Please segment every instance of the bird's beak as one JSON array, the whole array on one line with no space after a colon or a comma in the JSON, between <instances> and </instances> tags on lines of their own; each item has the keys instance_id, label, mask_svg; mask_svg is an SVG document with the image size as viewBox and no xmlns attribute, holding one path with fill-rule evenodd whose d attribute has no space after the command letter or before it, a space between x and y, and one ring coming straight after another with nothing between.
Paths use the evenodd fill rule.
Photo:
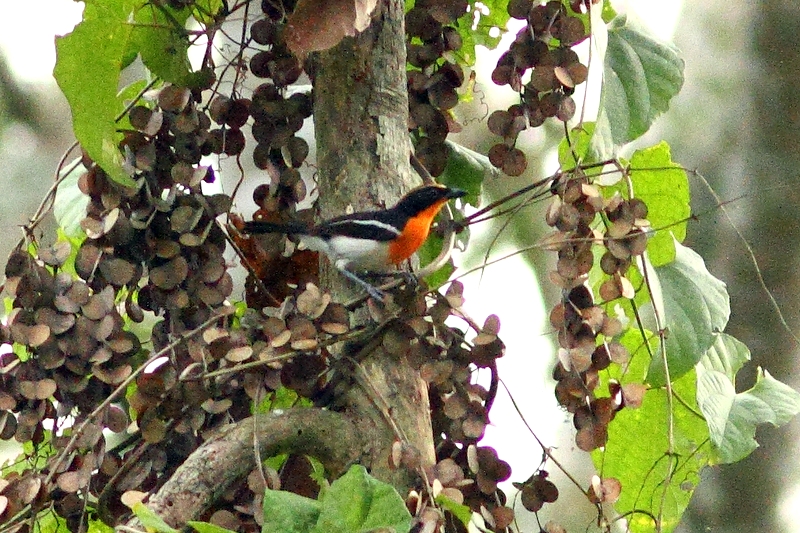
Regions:
<instances>
[{"instance_id":1,"label":"bird's beak","mask_svg":"<svg viewBox=\"0 0 800 533\"><path fill-rule=\"evenodd\" d=\"M446 198L451 199L459 198L463 197L467 195L467 192L463 190L459 189L449 188L447 194L446 193Z\"/></svg>"}]
</instances>

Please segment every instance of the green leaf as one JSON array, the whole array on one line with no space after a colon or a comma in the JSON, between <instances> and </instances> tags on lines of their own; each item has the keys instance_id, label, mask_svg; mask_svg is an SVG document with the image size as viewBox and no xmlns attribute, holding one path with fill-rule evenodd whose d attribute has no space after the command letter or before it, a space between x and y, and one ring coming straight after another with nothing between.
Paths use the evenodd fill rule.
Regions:
<instances>
[{"instance_id":1,"label":"green leaf","mask_svg":"<svg viewBox=\"0 0 800 533\"><path fill-rule=\"evenodd\" d=\"M207 522L191 521L186 523L199 533L237 533L227 529Z\"/></svg>"},{"instance_id":2,"label":"green leaf","mask_svg":"<svg viewBox=\"0 0 800 533\"><path fill-rule=\"evenodd\" d=\"M442 494L441 494L435 498L436 503L445 510L449 511L463 524L465 528L469 528L470 524L472 521L472 512L469 507L463 504L459 504Z\"/></svg>"},{"instance_id":3,"label":"green leaf","mask_svg":"<svg viewBox=\"0 0 800 533\"><path fill-rule=\"evenodd\" d=\"M179 530L173 528L151 510L142 502L136 502L131 508L131 509L141 523L148 531L158 533L179 533Z\"/></svg>"},{"instance_id":4,"label":"green leaf","mask_svg":"<svg viewBox=\"0 0 800 533\"><path fill-rule=\"evenodd\" d=\"M455 53L460 63L470 66L474 65L476 56L474 47L481 45L491 50L497 47L503 34L506 30L506 25L510 17L507 11L508 0L487 0L480 2L470 1L470 10L456 22L456 27L462 39L462 48Z\"/></svg>"},{"instance_id":5,"label":"green leaf","mask_svg":"<svg viewBox=\"0 0 800 533\"><path fill-rule=\"evenodd\" d=\"M681 401L674 399L672 403L674 428L674 447L672 456L665 454L669 448L668 425L669 405L665 389L650 389L645 394L642 405L639 409L623 408L609 424L609 437L605 448L592 453L593 460L602 477L614 477L620 481L623 489L614 507L619 514L628 513L629 528L632 533L670 532L676 527L687 507L694 489L700 481L700 470L713 461L713 449L708 444L708 429L695 404L695 374L689 372L673 383L673 392ZM619 340L631 351L632 357L626 369L614 364L609 369L609 378L617 379L622 383L640 383L649 362L640 331L630 330ZM634 510L646 510L661 520L660 528L645 514ZM657 349L657 337L650 336L652 349Z\"/></svg>"},{"instance_id":6,"label":"green leaf","mask_svg":"<svg viewBox=\"0 0 800 533\"><path fill-rule=\"evenodd\" d=\"M656 309L663 309L663 324L666 329L666 346L670 377L674 380L691 370L716 340L717 333L723 331L730 315L730 303L725 283L711 275L706 268L704 261L696 252L676 242L676 257L674 262L655 268L662 296L662 302L655 301ZM665 384L665 371L662 358L659 353L652 359L648 373L648 382L656 388Z\"/></svg>"},{"instance_id":7,"label":"green leaf","mask_svg":"<svg viewBox=\"0 0 800 533\"><path fill-rule=\"evenodd\" d=\"M697 402L707 421L712 441L716 447L722 462L731 463L743 459L759 446L754 437L757 426L763 423L770 423L776 427L785 424L800 411L800 394L787 385L775 379L766 371L759 368L756 383L750 390L737 394L735 387L735 374L750 357L749 351L745 345L729 335L719 333L715 343L697 365Z\"/></svg>"},{"instance_id":8,"label":"green leaf","mask_svg":"<svg viewBox=\"0 0 800 533\"><path fill-rule=\"evenodd\" d=\"M309 531L313 533L365 533L378 528L391 528L397 533L407 533L411 526L411 516L405 506L403 499L391 485L382 482L369 475L362 465L354 465L340 478L333 482L321 497L322 511L315 527Z\"/></svg>"},{"instance_id":9,"label":"green leaf","mask_svg":"<svg viewBox=\"0 0 800 533\"><path fill-rule=\"evenodd\" d=\"M207 73L201 72L192 72L188 57L189 37L184 28L191 12L189 8L177 10L149 2L136 12L134 29L130 46L141 55L143 62L154 75L168 82L187 87L197 87L202 85Z\"/></svg>"},{"instance_id":10,"label":"green leaf","mask_svg":"<svg viewBox=\"0 0 800 533\"><path fill-rule=\"evenodd\" d=\"M114 533L114 529L101 521L102 520L88 519L88 528L87 533ZM65 531L64 529L60 531Z\"/></svg>"},{"instance_id":11,"label":"green leaf","mask_svg":"<svg viewBox=\"0 0 800 533\"><path fill-rule=\"evenodd\" d=\"M262 527L262 533L305 533L310 532L318 520L322 506L319 501L295 494L290 492L266 489L263 502L264 520Z\"/></svg>"},{"instance_id":12,"label":"green leaf","mask_svg":"<svg viewBox=\"0 0 800 533\"><path fill-rule=\"evenodd\" d=\"M69 530L65 519L52 510L47 510L39 513L33 521L33 533L57 533Z\"/></svg>"},{"instance_id":13,"label":"green leaf","mask_svg":"<svg viewBox=\"0 0 800 533\"><path fill-rule=\"evenodd\" d=\"M607 23L611 22L614 18L618 17L616 12L611 4L611 0L603 0L602 10L601 15L603 21Z\"/></svg>"},{"instance_id":14,"label":"green leaf","mask_svg":"<svg viewBox=\"0 0 800 533\"><path fill-rule=\"evenodd\" d=\"M621 146L643 135L659 115L667 110L669 102L682 88L684 63L674 48L655 39L628 25L627 17L621 16L613 20L609 25L600 108L597 121L602 132L598 137L597 143L609 136L614 146Z\"/></svg>"},{"instance_id":15,"label":"green leaf","mask_svg":"<svg viewBox=\"0 0 800 533\"><path fill-rule=\"evenodd\" d=\"M448 157L446 166L443 173L439 178L439 182L450 187L461 189L468 192L463 201L476 207L480 205L482 185L485 179L500 178L500 171L490 163L488 157L450 140L445 142L448 149Z\"/></svg>"},{"instance_id":16,"label":"green leaf","mask_svg":"<svg viewBox=\"0 0 800 533\"><path fill-rule=\"evenodd\" d=\"M568 137L564 137L560 142L558 148L558 160L563 171L573 170L578 164L594 163L595 162L590 155L591 140L595 130L595 123L591 122L587 122L570 129Z\"/></svg>"},{"instance_id":17,"label":"green leaf","mask_svg":"<svg viewBox=\"0 0 800 533\"><path fill-rule=\"evenodd\" d=\"M135 183L123 168L124 159L117 147L122 135L117 132L115 118L119 111L117 92L120 72L133 27L127 19L140 0L87 0L84 12L83 21L76 26L72 33L56 39L57 60L54 72L54 76L70 105L75 135L84 150L115 181L125 186L134 187Z\"/></svg>"},{"instance_id":18,"label":"green leaf","mask_svg":"<svg viewBox=\"0 0 800 533\"><path fill-rule=\"evenodd\" d=\"M223 0L196 0L192 6L192 16L200 23L207 26L214 23L216 15L220 13L224 7L224 3Z\"/></svg>"},{"instance_id":19,"label":"green leaf","mask_svg":"<svg viewBox=\"0 0 800 533\"><path fill-rule=\"evenodd\" d=\"M74 238L81 238L86 236L79 223L86 217L86 209L90 198L79 189L78 184L80 177L86 173L86 169L76 159L66 165L65 169L72 168L71 172L59 174L60 183L56 191L53 208L55 218L59 226L67 237Z\"/></svg>"},{"instance_id":20,"label":"green leaf","mask_svg":"<svg viewBox=\"0 0 800 533\"><path fill-rule=\"evenodd\" d=\"M634 196L644 201L648 207L648 219L654 232L648 242L647 250L650 261L656 268L675 260L675 242L682 242L685 238L688 218L691 214L689 185L686 171L671 160L669 144L662 141L658 145L634 152L630 162L630 175Z\"/></svg>"},{"instance_id":21,"label":"green leaf","mask_svg":"<svg viewBox=\"0 0 800 533\"><path fill-rule=\"evenodd\" d=\"M443 239L436 235L431 235L417 251L420 259L420 263L423 267L438 257L444 245ZM446 283L455 270L452 260L449 260L446 264L436 271L424 278L429 287L434 289L439 287Z\"/></svg>"}]
</instances>

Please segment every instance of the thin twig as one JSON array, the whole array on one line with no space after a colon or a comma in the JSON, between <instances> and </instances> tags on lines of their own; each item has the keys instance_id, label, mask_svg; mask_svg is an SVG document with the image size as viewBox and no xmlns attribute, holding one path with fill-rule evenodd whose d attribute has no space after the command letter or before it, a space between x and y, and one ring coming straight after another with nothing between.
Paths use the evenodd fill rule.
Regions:
<instances>
[{"instance_id":1,"label":"thin twig","mask_svg":"<svg viewBox=\"0 0 800 533\"><path fill-rule=\"evenodd\" d=\"M550 448L545 446L543 442L539 438L528 423L526 419L507 386L501 378L500 382L507 393L511 401L514 408L521 420L549 460L584 494L588 496L588 489L584 489L581 485L555 457L550 450Z\"/></svg>"},{"instance_id":2,"label":"thin twig","mask_svg":"<svg viewBox=\"0 0 800 533\"><path fill-rule=\"evenodd\" d=\"M800 337L794 333L783 314L783 313L772 292L768 287L764 279L755 254L750 244L735 223L725 207L726 202L722 201L714 189L703 175L696 170L691 172L699 178L715 200L730 226L731 226L743 244L747 252L754 269L759 285L768 298L783 328L795 342L797 346L800 346Z\"/></svg>"}]
</instances>

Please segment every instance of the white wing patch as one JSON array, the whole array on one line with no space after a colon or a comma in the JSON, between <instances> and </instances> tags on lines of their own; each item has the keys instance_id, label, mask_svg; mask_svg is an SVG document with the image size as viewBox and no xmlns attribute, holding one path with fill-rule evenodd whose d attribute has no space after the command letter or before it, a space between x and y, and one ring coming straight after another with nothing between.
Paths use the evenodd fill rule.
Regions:
<instances>
[{"instance_id":1,"label":"white wing patch","mask_svg":"<svg viewBox=\"0 0 800 533\"><path fill-rule=\"evenodd\" d=\"M338 269L359 270L378 272L387 270L390 266L386 262L388 243L340 236L334 237L327 241L318 237L310 236L302 236L301 240L308 249L326 254Z\"/></svg>"}]
</instances>

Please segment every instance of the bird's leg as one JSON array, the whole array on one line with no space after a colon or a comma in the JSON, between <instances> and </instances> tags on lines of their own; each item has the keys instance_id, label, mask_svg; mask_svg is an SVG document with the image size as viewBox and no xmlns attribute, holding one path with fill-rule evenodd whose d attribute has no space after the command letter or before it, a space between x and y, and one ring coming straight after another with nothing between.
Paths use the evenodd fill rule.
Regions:
<instances>
[{"instance_id":1,"label":"bird's leg","mask_svg":"<svg viewBox=\"0 0 800 533\"><path fill-rule=\"evenodd\" d=\"M375 279L400 279L413 288L418 286L419 282L415 274L412 272L404 270L395 270L397 271L383 272L370 272L366 273L367 277Z\"/></svg>"},{"instance_id":2,"label":"bird's leg","mask_svg":"<svg viewBox=\"0 0 800 533\"><path fill-rule=\"evenodd\" d=\"M339 270L343 275L363 288L364 288L371 297L377 300L383 301L387 297L385 293L359 277L354 273L344 268L339 268Z\"/></svg>"}]
</instances>

